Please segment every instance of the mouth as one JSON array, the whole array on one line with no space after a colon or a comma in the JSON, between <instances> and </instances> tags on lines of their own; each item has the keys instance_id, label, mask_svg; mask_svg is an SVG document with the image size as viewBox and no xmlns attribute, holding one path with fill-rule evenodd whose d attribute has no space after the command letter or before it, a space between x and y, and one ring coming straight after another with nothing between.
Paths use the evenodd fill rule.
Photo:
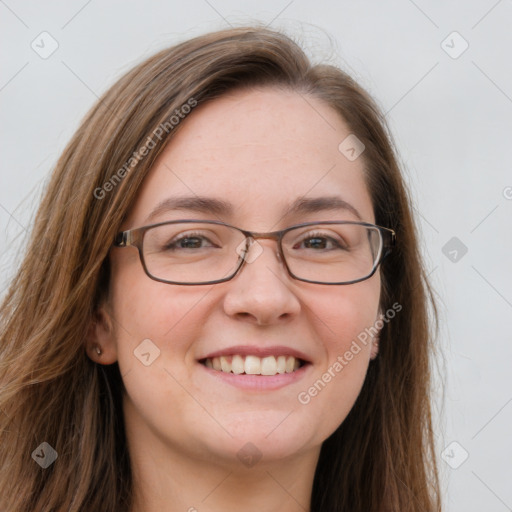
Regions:
<instances>
[{"instance_id":1,"label":"mouth","mask_svg":"<svg viewBox=\"0 0 512 512\"><path fill-rule=\"evenodd\" d=\"M310 364L306 361L292 355L269 355L262 357L250 354L231 354L212 357L207 357L198 361L208 368L218 372L237 375L273 376L294 373L304 366Z\"/></svg>"}]
</instances>

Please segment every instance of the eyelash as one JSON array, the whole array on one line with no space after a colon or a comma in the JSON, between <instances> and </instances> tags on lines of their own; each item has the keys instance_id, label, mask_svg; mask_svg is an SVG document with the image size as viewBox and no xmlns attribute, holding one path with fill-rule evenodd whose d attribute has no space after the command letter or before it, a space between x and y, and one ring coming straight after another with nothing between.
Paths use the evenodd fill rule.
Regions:
<instances>
[{"instance_id":1,"label":"eyelash","mask_svg":"<svg viewBox=\"0 0 512 512\"><path fill-rule=\"evenodd\" d=\"M184 233L176 237L165 245L165 250L175 250L175 246L182 240L197 238L203 240L207 240L214 245L209 238L206 237L205 234L198 231L191 231L193 232ZM317 231L312 231L300 235L300 245L306 241L311 239L316 238L324 239L331 242L335 247L333 248L345 248L339 241L334 238L329 236L325 233Z\"/></svg>"}]
</instances>

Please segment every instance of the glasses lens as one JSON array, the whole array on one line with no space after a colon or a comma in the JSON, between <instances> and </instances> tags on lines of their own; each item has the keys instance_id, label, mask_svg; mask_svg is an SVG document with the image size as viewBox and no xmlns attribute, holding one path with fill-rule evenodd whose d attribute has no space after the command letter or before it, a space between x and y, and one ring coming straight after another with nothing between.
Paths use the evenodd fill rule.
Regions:
<instances>
[{"instance_id":1,"label":"glasses lens","mask_svg":"<svg viewBox=\"0 0 512 512\"><path fill-rule=\"evenodd\" d=\"M342 283L362 279L371 274L380 257L382 249L382 238L378 228L356 224L321 224L297 228L287 232L283 239L283 251L291 273L301 279L327 283Z\"/></svg>"},{"instance_id":2,"label":"glasses lens","mask_svg":"<svg viewBox=\"0 0 512 512\"><path fill-rule=\"evenodd\" d=\"M220 280L234 273L239 261L239 254L245 245L245 236L238 230L221 225L197 222L199 223L184 223L166 224L152 228L146 231L143 244L144 261L148 271L154 278L180 283L196 283Z\"/></svg>"}]
</instances>

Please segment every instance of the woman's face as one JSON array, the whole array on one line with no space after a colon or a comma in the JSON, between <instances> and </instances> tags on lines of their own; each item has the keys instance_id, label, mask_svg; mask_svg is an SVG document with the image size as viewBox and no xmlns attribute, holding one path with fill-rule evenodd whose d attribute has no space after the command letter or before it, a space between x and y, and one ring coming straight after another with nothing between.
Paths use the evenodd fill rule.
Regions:
<instances>
[{"instance_id":1,"label":"woman's face","mask_svg":"<svg viewBox=\"0 0 512 512\"><path fill-rule=\"evenodd\" d=\"M151 280L144 272L136 248L115 248L111 255L112 280L109 307L113 330L98 331L104 354L97 361L109 364L117 360L126 390L124 402L126 423L152 451L178 453L200 460L239 464L241 456L252 455L265 461L307 454L318 454L321 443L343 422L360 392L372 353L372 343L353 345L359 334L374 324L379 314L380 275L352 285L324 285L301 282L290 277L277 255L276 241L260 238L252 260L231 280L220 284L192 286L171 285ZM183 122L178 133L162 153L141 188L137 200L122 229L128 229L169 220L188 219L221 220L241 228L259 232L273 231L307 221L346 220L375 222L371 200L364 181L362 157L351 161L338 148L351 131L333 110L318 99L272 89L236 92L196 108ZM222 353L230 360L234 356L298 356L308 362L297 371L276 376L233 374L207 367L204 359ZM212 212L196 209L161 209L149 219L154 208L167 198L213 198L230 205L231 212ZM290 213L290 206L298 200L309 200L322 197L340 198L359 212L360 219L348 208L334 208Z\"/></svg>"}]
</instances>

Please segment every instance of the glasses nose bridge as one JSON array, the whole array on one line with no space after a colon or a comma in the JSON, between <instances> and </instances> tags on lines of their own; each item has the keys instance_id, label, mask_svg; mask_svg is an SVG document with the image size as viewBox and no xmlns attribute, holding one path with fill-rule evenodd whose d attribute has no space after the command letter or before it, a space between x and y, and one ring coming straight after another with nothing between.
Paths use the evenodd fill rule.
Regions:
<instances>
[{"instance_id":1,"label":"glasses nose bridge","mask_svg":"<svg viewBox=\"0 0 512 512\"><path fill-rule=\"evenodd\" d=\"M250 238L257 239L270 239L274 240L278 242L282 235L282 231L266 232L255 232L245 231L246 236Z\"/></svg>"},{"instance_id":2,"label":"glasses nose bridge","mask_svg":"<svg viewBox=\"0 0 512 512\"><path fill-rule=\"evenodd\" d=\"M284 256L282 253L281 241L284 233L284 231L262 232L253 232L244 230L243 232L247 240L248 239L256 240L261 239L265 239L274 240L277 245L277 254L279 262L284 262Z\"/></svg>"}]
</instances>

